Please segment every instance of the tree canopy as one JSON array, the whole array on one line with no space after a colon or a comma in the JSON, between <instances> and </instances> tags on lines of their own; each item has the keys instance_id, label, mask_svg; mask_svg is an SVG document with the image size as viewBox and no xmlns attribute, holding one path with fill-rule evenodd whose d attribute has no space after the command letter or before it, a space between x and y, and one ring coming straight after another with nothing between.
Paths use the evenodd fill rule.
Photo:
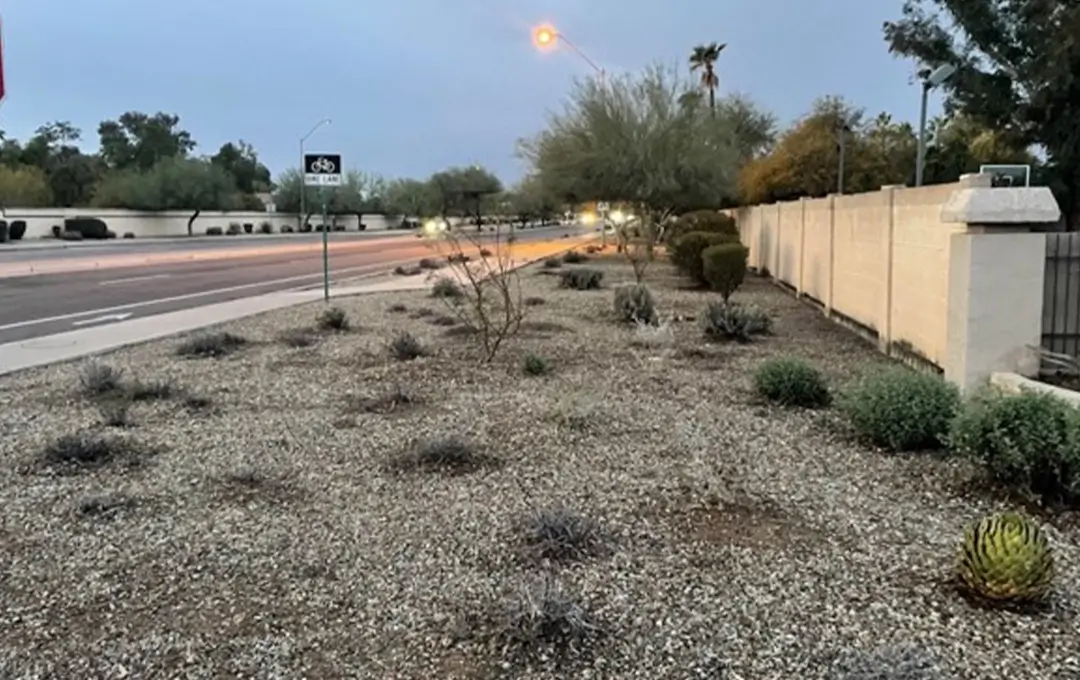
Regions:
<instances>
[{"instance_id":1,"label":"tree canopy","mask_svg":"<svg viewBox=\"0 0 1080 680\"><path fill-rule=\"evenodd\" d=\"M1065 215L1074 226L1080 218L1080 129L1075 122L1080 118L1080 3L1070 0L1026 0L1022 2L1001 2L997 0L905 0L900 19L884 23L884 34L890 51L928 68L947 63L958 67L956 74L941 85L947 96L947 113L960 114L997 134L1018 139L1022 145L1038 145L1046 152L1048 174L1063 201Z\"/></svg>"},{"instance_id":2,"label":"tree canopy","mask_svg":"<svg viewBox=\"0 0 1080 680\"><path fill-rule=\"evenodd\" d=\"M695 84L667 68L653 66L638 76L628 76L603 82L593 79L576 83L565 110L551 116L547 128L521 145L522 154L532 165L546 193L568 204L597 200L633 205L635 211L655 224L674 211L720 206L733 196L739 151L731 123L722 116L712 117Z\"/></svg>"}]
</instances>

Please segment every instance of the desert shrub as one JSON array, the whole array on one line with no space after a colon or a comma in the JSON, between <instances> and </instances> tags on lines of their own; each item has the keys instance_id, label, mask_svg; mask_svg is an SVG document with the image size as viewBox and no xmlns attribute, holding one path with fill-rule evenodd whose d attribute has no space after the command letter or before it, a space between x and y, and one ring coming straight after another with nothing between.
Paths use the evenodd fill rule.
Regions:
<instances>
[{"instance_id":1,"label":"desert shrub","mask_svg":"<svg viewBox=\"0 0 1080 680\"><path fill-rule=\"evenodd\" d=\"M595 245L589 244L585 250L587 254L595 254L600 252L600 247Z\"/></svg>"},{"instance_id":2,"label":"desert shrub","mask_svg":"<svg viewBox=\"0 0 1080 680\"><path fill-rule=\"evenodd\" d=\"M548 258L543 261L543 266L548 269L556 269L561 268L563 263L560 259L556 258Z\"/></svg>"},{"instance_id":3,"label":"desert shrub","mask_svg":"<svg viewBox=\"0 0 1080 680\"><path fill-rule=\"evenodd\" d=\"M241 223L232 222L234 223L229 223L226 232L227 235L239 235L244 232Z\"/></svg>"},{"instance_id":4,"label":"desert shrub","mask_svg":"<svg viewBox=\"0 0 1080 680\"><path fill-rule=\"evenodd\" d=\"M603 272L595 269L573 269L562 272L560 278L560 287L576 290L587 290L600 289L603 277Z\"/></svg>"},{"instance_id":5,"label":"desert shrub","mask_svg":"<svg viewBox=\"0 0 1080 680\"><path fill-rule=\"evenodd\" d=\"M652 349L669 348L675 344L675 331L669 323L637 323L634 328L630 343L633 347Z\"/></svg>"},{"instance_id":6,"label":"desert shrub","mask_svg":"<svg viewBox=\"0 0 1080 680\"><path fill-rule=\"evenodd\" d=\"M740 239L737 225L734 219L722 213L708 210L702 210L685 214L676 219L668 226L665 236L669 243L682 235L693 232L698 232L725 235L731 237L736 241Z\"/></svg>"},{"instance_id":7,"label":"desert shrub","mask_svg":"<svg viewBox=\"0 0 1080 680\"><path fill-rule=\"evenodd\" d=\"M278 340L287 347L296 348L304 348L309 347L317 343L319 339L309 328L293 328L282 331L278 336Z\"/></svg>"},{"instance_id":8,"label":"desert shrub","mask_svg":"<svg viewBox=\"0 0 1080 680\"><path fill-rule=\"evenodd\" d=\"M756 391L765 398L780 405L816 408L827 406L831 401L831 395L825 378L818 370L803 360L792 358L777 358L767 360L758 367L754 380Z\"/></svg>"},{"instance_id":9,"label":"desert shrub","mask_svg":"<svg viewBox=\"0 0 1080 680\"><path fill-rule=\"evenodd\" d=\"M267 221L263 221L259 227L260 233L265 234L273 234L273 224Z\"/></svg>"},{"instance_id":10,"label":"desert shrub","mask_svg":"<svg viewBox=\"0 0 1080 680\"><path fill-rule=\"evenodd\" d=\"M417 404L419 400L415 395L400 384L395 384L388 390L376 396L351 401L350 410L376 414L386 415L399 410L405 407Z\"/></svg>"},{"instance_id":11,"label":"desert shrub","mask_svg":"<svg viewBox=\"0 0 1080 680\"><path fill-rule=\"evenodd\" d=\"M546 653L550 651L564 655L585 646L600 633L601 629L580 603L549 576L538 583L521 586L507 602L499 619L498 637L523 652L534 653Z\"/></svg>"},{"instance_id":12,"label":"desert shrub","mask_svg":"<svg viewBox=\"0 0 1080 680\"><path fill-rule=\"evenodd\" d=\"M224 234L224 232L222 228L218 226L211 226L206 228L205 235L210 236L220 236Z\"/></svg>"},{"instance_id":13,"label":"desert shrub","mask_svg":"<svg viewBox=\"0 0 1080 680\"><path fill-rule=\"evenodd\" d=\"M703 253L706 249L716 245L738 243L737 239L727 234L702 232L689 232L678 236L668 242L668 248L672 264L681 272L697 284L703 285L707 283L704 274L704 266Z\"/></svg>"},{"instance_id":14,"label":"desert shrub","mask_svg":"<svg viewBox=\"0 0 1080 680\"><path fill-rule=\"evenodd\" d=\"M406 305L402 303L394 303L387 308L388 312L397 314L404 313L408 311L408 309Z\"/></svg>"},{"instance_id":15,"label":"desert shrub","mask_svg":"<svg viewBox=\"0 0 1080 680\"><path fill-rule=\"evenodd\" d=\"M941 680L942 676L936 659L927 651L911 645L900 645L896 646L884 646L868 651L861 650L842 655L839 659L833 672L829 677L835 680Z\"/></svg>"},{"instance_id":16,"label":"desert shrub","mask_svg":"<svg viewBox=\"0 0 1080 680\"><path fill-rule=\"evenodd\" d=\"M987 391L969 399L952 425L949 437L950 447L958 453L972 457L981 463L995 480L1051 502L1080 503L1080 413L1069 404L1051 395L1033 392L1010 394Z\"/></svg>"},{"instance_id":17,"label":"desert shrub","mask_svg":"<svg viewBox=\"0 0 1080 680\"><path fill-rule=\"evenodd\" d=\"M564 508L555 508L540 511L526 518L522 523L521 531L524 543L531 557L552 562L571 562L599 555L603 552L604 538L599 524L592 519Z\"/></svg>"},{"instance_id":18,"label":"desert shrub","mask_svg":"<svg viewBox=\"0 0 1080 680\"><path fill-rule=\"evenodd\" d=\"M245 234L252 234L254 231L254 223L243 223L242 227Z\"/></svg>"},{"instance_id":19,"label":"desert shrub","mask_svg":"<svg viewBox=\"0 0 1080 680\"><path fill-rule=\"evenodd\" d=\"M183 399L183 405L190 411L197 412L204 411L210 407L213 403L211 398L207 396L198 394L186 394Z\"/></svg>"},{"instance_id":20,"label":"desert shrub","mask_svg":"<svg viewBox=\"0 0 1080 680\"><path fill-rule=\"evenodd\" d=\"M545 358L532 353L524 355L522 367L525 374L532 376L538 376L550 373L552 368L550 363Z\"/></svg>"},{"instance_id":21,"label":"desert shrub","mask_svg":"<svg viewBox=\"0 0 1080 680\"><path fill-rule=\"evenodd\" d=\"M650 324L656 323L658 317L654 298L648 288L642 284L628 284L617 287L614 292L613 302L615 315L621 320L627 322Z\"/></svg>"},{"instance_id":22,"label":"desert shrub","mask_svg":"<svg viewBox=\"0 0 1080 680\"><path fill-rule=\"evenodd\" d=\"M184 357L203 357L208 358L225 356L246 345L248 341L244 338L227 332L212 332L193 336L179 344L176 349L176 355Z\"/></svg>"},{"instance_id":23,"label":"desert shrub","mask_svg":"<svg viewBox=\"0 0 1080 680\"><path fill-rule=\"evenodd\" d=\"M422 273L422 269L418 267L408 267L398 265L393 271L394 274L400 276L415 276Z\"/></svg>"},{"instance_id":24,"label":"desert shrub","mask_svg":"<svg viewBox=\"0 0 1080 680\"><path fill-rule=\"evenodd\" d=\"M448 263L453 264L464 264L471 261L471 257L461 251L450 253L446 258Z\"/></svg>"},{"instance_id":25,"label":"desert shrub","mask_svg":"<svg viewBox=\"0 0 1080 680\"><path fill-rule=\"evenodd\" d=\"M475 471L492 463L493 459L477 451L471 443L463 437L454 435L421 441L390 459L387 465L390 470L398 472L428 472L441 471L453 474L464 474Z\"/></svg>"},{"instance_id":26,"label":"desert shrub","mask_svg":"<svg viewBox=\"0 0 1080 680\"><path fill-rule=\"evenodd\" d=\"M418 262L418 266L422 269L429 270L437 270L443 268L443 263L433 258L423 258Z\"/></svg>"},{"instance_id":27,"label":"desert shrub","mask_svg":"<svg viewBox=\"0 0 1080 680\"><path fill-rule=\"evenodd\" d=\"M130 510L138 506L138 501L134 498L121 493L107 493L85 496L80 498L76 506L78 514L89 517L107 518L125 510Z\"/></svg>"},{"instance_id":28,"label":"desert shrub","mask_svg":"<svg viewBox=\"0 0 1080 680\"><path fill-rule=\"evenodd\" d=\"M45 446L39 455L39 463L45 467L69 471L77 469L98 467L122 459L129 459L139 453L139 448L129 441L88 434L63 435Z\"/></svg>"},{"instance_id":29,"label":"desert shrub","mask_svg":"<svg viewBox=\"0 0 1080 680\"><path fill-rule=\"evenodd\" d=\"M326 331L348 331L350 324L346 312L342 309L338 307L328 307L320 312L316 320L316 326L319 330Z\"/></svg>"},{"instance_id":30,"label":"desert shrub","mask_svg":"<svg viewBox=\"0 0 1080 680\"><path fill-rule=\"evenodd\" d=\"M117 400L106 400L98 404L98 408L101 424L107 427L123 428L130 426L129 411L130 403L125 401Z\"/></svg>"},{"instance_id":31,"label":"desert shrub","mask_svg":"<svg viewBox=\"0 0 1080 680\"><path fill-rule=\"evenodd\" d=\"M547 415L547 419L558 426L575 431L583 432L591 429L604 418L602 406L595 398L584 394L567 394L560 398Z\"/></svg>"},{"instance_id":32,"label":"desert shrub","mask_svg":"<svg viewBox=\"0 0 1080 680\"><path fill-rule=\"evenodd\" d=\"M726 243L708 247L702 253L703 278L712 290L719 293L724 301L728 301L733 293L742 285L746 275L749 250L744 246L738 243Z\"/></svg>"},{"instance_id":33,"label":"desert shrub","mask_svg":"<svg viewBox=\"0 0 1080 680\"><path fill-rule=\"evenodd\" d=\"M434 326L447 327L455 326L459 324L459 319L449 315L443 314L435 314L429 318L428 322Z\"/></svg>"},{"instance_id":34,"label":"desert shrub","mask_svg":"<svg viewBox=\"0 0 1080 680\"><path fill-rule=\"evenodd\" d=\"M79 380L82 393L90 397L96 397L118 392L123 389L123 370L104 364L93 362L85 366L80 373Z\"/></svg>"},{"instance_id":35,"label":"desert shrub","mask_svg":"<svg viewBox=\"0 0 1080 680\"><path fill-rule=\"evenodd\" d=\"M400 361L410 361L427 355L427 350L417 338L408 332L401 332L392 340L389 346L389 351L392 357Z\"/></svg>"},{"instance_id":36,"label":"desert shrub","mask_svg":"<svg viewBox=\"0 0 1080 680\"><path fill-rule=\"evenodd\" d=\"M578 264L586 262L589 258L585 255L572 249L562 256L562 261L567 264Z\"/></svg>"},{"instance_id":37,"label":"desert shrub","mask_svg":"<svg viewBox=\"0 0 1080 680\"><path fill-rule=\"evenodd\" d=\"M958 389L938 376L900 368L894 368L866 376L844 392L839 401L840 409L857 433L876 445L897 452L940 448L947 439L951 423L960 408L960 395Z\"/></svg>"},{"instance_id":38,"label":"desert shrub","mask_svg":"<svg viewBox=\"0 0 1080 680\"><path fill-rule=\"evenodd\" d=\"M281 234L294 233L295 229L292 225L286 224L281 226L280 231Z\"/></svg>"},{"instance_id":39,"label":"desert shrub","mask_svg":"<svg viewBox=\"0 0 1080 680\"><path fill-rule=\"evenodd\" d=\"M479 252L479 256L483 258L492 257L492 251L487 248L480 248Z\"/></svg>"},{"instance_id":40,"label":"desert shrub","mask_svg":"<svg viewBox=\"0 0 1080 680\"><path fill-rule=\"evenodd\" d=\"M523 303L526 306L538 306L546 304L546 300L542 297L534 296L531 296L524 298Z\"/></svg>"},{"instance_id":41,"label":"desert shrub","mask_svg":"<svg viewBox=\"0 0 1080 680\"><path fill-rule=\"evenodd\" d=\"M766 335L771 332L772 322L770 317L762 310L732 302L713 301L708 304L699 317L699 325L706 338L712 340L734 340L738 342L749 342L755 335Z\"/></svg>"},{"instance_id":42,"label":"desert shrub","mask_svg":"<svg viewBox=\"0 0 1080 680\"><path fill-rule=\"evenodd\" d=\"M169 399L176 395L179 391L175 383L168 379L155 379L153 380L136 380L129 385L126 391L131 400L136 401L143 401L162 400Z\"/></svg>"},{"instance_id":43,"label":"desert shrub","mask_svg":"<svg viewBox=\"0 0 1080 680\"><path fill-rule=\"evenodd\" d=\"M436 298L463 298L464 292L457 282L449 278L444 277L439 279L433 284L431 295Z\"/></svg>"},{"instance_id":44,"label":"desert shrub","mask_svg":"<svg viewBox=\"0 0 1080 680\"><path fill-rule=\"evenodd\" d=\"M124 232L123 237L125 239L135 239L136 235L132 232Z\"/></svg>"}]
</instances>

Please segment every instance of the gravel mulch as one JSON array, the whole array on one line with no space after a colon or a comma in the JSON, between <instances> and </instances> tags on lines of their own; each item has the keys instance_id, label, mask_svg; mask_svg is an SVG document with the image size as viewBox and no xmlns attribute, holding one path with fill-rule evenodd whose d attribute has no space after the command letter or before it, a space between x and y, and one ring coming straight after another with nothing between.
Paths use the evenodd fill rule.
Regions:
<instances>
[{"instance_id":1,"label":"gravel mulch","mask_svg":"<svg viewBox=\"0 0 1080 680\"><path fill-rule=\"evenodd\" d=\"M1080 672L1075 596L1080 579L1080 531L1050 526L1059 572L1055 598L1045 610L1020 613L978 609L956 595L945 582L963 524L1004 504L964 485L973 472L960 463L927 456L886 456L845 435L832 412L787 411L760 404L751 391L752 370L763 358L783 354L811 359L839 386L886 361L861 341L768 283L750 280L735 297L770 311L776 334L748 345L705 345L693 320L708 294L680 289L666 264L655 264L646 276L670 325L649 334L621 326L612 319L610 283L628 278L629 268L612 259L573 266L603 268L607 290L562 291L540 266L521 275L529 301L527 326L489 366L477 362L474 339L450 322L444 302L416 293L355 297L337 303L349 314L350 330L294 332L312 325L321 307L304 306L231 323L221 329L247 341L218 358L176 357L179 338L126 349L96 360L122 371L121 383L163 381L174 389L143 389L138 400L112 389L90 399L80 381L89 361L34 370L0 380L2 580L0 678L598 678L775 680L833 678L1065 680ZM392 359L387 344L407 330L424 350L410 362ZM527 376L521 366L530 353L544 360L550 372Z\"/></svg>"}]
</instances>

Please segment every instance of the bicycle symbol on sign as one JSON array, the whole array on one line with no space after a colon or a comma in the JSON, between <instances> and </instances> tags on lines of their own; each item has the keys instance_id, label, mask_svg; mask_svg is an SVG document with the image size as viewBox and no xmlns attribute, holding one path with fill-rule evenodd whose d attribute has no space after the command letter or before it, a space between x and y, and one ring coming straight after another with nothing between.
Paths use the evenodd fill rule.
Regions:
<instances>
[{"instance_id":1,"label":"bicycle symbol on sign","mask_svg":"<svg viewBox=\"0 0 1080 680\"><path fill-rule=\"evenodd\" d=\"M320 157L311 164L310 168L311 172L322 174L334 174L336 171L336 164L326 157Z\"/></svg>"}]
</instances>

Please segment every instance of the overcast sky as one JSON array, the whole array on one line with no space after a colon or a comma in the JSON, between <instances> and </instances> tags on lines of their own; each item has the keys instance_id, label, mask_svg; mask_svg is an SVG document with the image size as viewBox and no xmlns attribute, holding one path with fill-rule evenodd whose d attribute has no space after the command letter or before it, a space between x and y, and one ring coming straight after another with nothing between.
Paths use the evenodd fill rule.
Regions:
<instances>
[{"instance_id":1,"label":"overcast sky","mask_svg":"<svg viewBox=\"0 0 1080 680\"><path fill-rule=\"evenodd\" d=\"M89 148L96 147L96 124L128 110L175 112L206 154L228 140L244 139L254 145L275 174L297 163L299 138L322 117L334 120L309 140L311 151L342 152L345 165L390 176L422 176L451 165L482 163L510 182L523 170L513 154L515 140L542 128L548 109L557 108L572 78L588 74L589 66L566 49L541 54L530 45L530 28L544 21L554 24L600 65L611 71L633 71L659 59L683 67L692 45L716 40L729 45L718 64L722 92L742 91L786 121L796 118L820 95L839 94L875 113L884 109L900 119L917 119L919 92L910 82L914 66L889 56L881 32L882 21L899 16L901 0L493 0L287 0L7 0L2 8L7 97L0 109L0 129L23 139L44 121L69 120L82 129Z\"/></svg>"}]
</instances>

